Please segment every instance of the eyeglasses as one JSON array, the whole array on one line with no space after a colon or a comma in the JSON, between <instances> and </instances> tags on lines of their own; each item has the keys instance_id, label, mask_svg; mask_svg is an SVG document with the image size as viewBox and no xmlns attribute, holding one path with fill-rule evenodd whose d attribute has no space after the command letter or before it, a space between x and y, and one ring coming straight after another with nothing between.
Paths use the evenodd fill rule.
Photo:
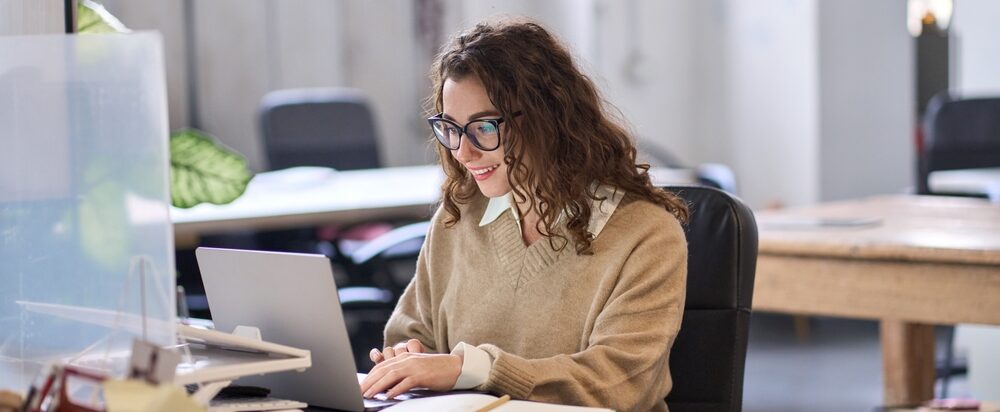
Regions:
<instances>
[{"instance_id":1,"label":"eyeglasses","mask_svg":"<svg viewBox=\"0 0 1000 412\"><path fill-rule=\"evenodd\" d=\"M500 146L500 124L506 120L502 117L491 119L479 119L471 121L464 126L461 126L455 122L444 118L442 113L427 119L439 143L449 150L457 150L460 146L462 134L478 149L484 151L494 151ZM513 118L522 115L520 111L511 114Z\"/></svg>"}]
</instances>

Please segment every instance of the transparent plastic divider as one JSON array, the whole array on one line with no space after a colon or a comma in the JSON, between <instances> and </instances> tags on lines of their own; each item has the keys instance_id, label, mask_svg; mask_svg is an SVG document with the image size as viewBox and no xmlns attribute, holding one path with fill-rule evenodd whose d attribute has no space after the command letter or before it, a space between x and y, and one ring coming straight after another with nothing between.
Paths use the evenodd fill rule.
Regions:
<instances>
[{"instance_id":1,"label":"transparent plastic divider","mask_svg":"<svg viewBox=\"0 0 1000 412\"><path fill-rule=\"evenodd\" d=\"M54 362L69 362L121 375L133 338L144 335L155 344L174 344L175 294L172 229L169 216L168 133L162 43L158 33L137 34L0 36L0 388L24 391L44 365Z\"/></svg>"}]
</instances>

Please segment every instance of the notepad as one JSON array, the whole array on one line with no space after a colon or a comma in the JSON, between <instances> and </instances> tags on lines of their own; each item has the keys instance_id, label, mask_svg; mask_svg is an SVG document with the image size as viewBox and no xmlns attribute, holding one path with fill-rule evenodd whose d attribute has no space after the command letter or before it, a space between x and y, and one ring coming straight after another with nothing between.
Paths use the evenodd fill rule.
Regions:
<instances>
[{"instance_id":1,"label":"notepad","mask_svg":"<svg viewBox=\"0 0 1000 412\"><path fill-rule=\"evenodd\" d=\"M401 412L409 411L420 412L424 411L433 412L466 412L476 410L498 399L496 396L485 394L455 394L437 396L408 400L383 410ZM520 411L565 412L604 411L613 412L609 409L564 405L525 401L511 400L490 411L492 412L516 412Z\"/></svg>"}]
</instances>

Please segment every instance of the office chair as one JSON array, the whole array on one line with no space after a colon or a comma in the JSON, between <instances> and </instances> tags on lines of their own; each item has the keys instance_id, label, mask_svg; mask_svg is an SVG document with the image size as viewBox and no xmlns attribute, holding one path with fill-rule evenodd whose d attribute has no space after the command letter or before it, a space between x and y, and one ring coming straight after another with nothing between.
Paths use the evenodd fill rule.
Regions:
<instances>
[{"instance_id":1,"label":"office chair","mask_svg":"<svg viewBox=\"0 0 1000 412\"><path fill-rule=\"evenodd\" d=\"M729 166L721 163L704 163L692 168L688 166L672 153L667 150L648 143L641 139L637 143L638 155L640 162L647 163L654 167L688 168L693 170L699 185L720 189L734 195L738 194L738 189L735 174Z\"/></svg>"},{"instance_id":2,"label":"office chair","mask_svg":"<svg viewBox=\"0 0 1000 412\"><path fill-rule=\"evenodd\" d=\"M685 200L691 211L690 220L684 227L688 245L688 268L687 293L682 325L670 355L670 370L674 385L666 400L671 412L740 411L742 407L743 382L757 253L757 228L753 214L740 200L718 189L694 186L669 186L664 188Z\"/></svg>"},{"instance_id":3,"label":"office chair","mask_svg":"<svg viewBox=\"0 0 1000 412\"><path fill-rule=\"evenodd\" d=\"M922 139L917 139L917 194L942 195L969 195L965 194L931 192L929 185L929 176L933 171L993 167L1000 167L1000 97L982 98L962 98L945 91L937 95L929 102L921 125ZM948 397L950 376L966 374L967 366L962 362L957 362L954 358L954 326L939 326L945 334L944 359L938 361L937 375L942 381L940 397Z\"/></svg>"},{"instance_id":4,"label":"office chair","mask_svg":"<svg viewBox=\"0 0 1000 412\"><path fill-rule=\"evenodd\" d=\"M319 166L345 170L373 168L381 167L374 119L366 96L360 90L337 88L281 89L268 93L263 97L260 108L261 127L268 165L271 170L275 170L298 166Z\"/></svg>"},{"instance_id":5,"label":"office chair","mask_svg":"<svg viewBox=\"0 0 1000 412\"><path fill-rule=\"evenodd\" d=\"M922 124L923 139L917 139L917 185L919 194L936 194L931 192L928 183L929 174L933 171L993 167L1000 167L1000 97L982 98L961 98L942 91L929 102Z\"/></svg>"}]
</instances>

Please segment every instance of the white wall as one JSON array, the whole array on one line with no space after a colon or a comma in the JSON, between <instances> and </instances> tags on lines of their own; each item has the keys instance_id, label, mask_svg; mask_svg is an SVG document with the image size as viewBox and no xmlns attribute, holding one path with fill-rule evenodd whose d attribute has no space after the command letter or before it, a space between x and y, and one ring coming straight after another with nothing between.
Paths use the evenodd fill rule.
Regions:
<instances>
[{"instance_id":1,"label":"white wall","mask_svg":"<svg viewBox=\"0 0 1000 412\"><path fill-rule=\"evenodd\" d=\"M0 35L21 35L55 33L65 33L64 6L62 0L0 0Z\"/></svg>"},{"instance_id":2,"label":"white wall","mask_svg":"<svg viewBox=\"0 0 1000 412\"><path fill-rule=\"evenodd\" d=\"M719 149L727 152L740 184L741 196L754 207L778 203L791 205L815 202L818 197L819 106L817 32L816 28L817 0L762 0L751 2L732 0L728 4L727 22L729 63L726 69L727 82L730 90L728 96L730 146Z\"/></svg>"},{"instance_id":3,"label":"white wall","mask_svg":"<svg viewBox=\"0 0 1000 412\"><path fill-rule=\"evenodd\" d=\"M954 86L957 90L965 94L984 95L1000 95L1000 30L997 22L1000 22L1000 2L993 0L955 0L953 19L951 28L953 35L957 37L956 51L957 67L952 68L957 73Z\"/></svg>"},{"instance_id":4,"label":"white wall","mask_svg":"<svg viewBox=\"0 0 1000 412\"><path fill-rule=\"evenodd\" d=\"M819 201L836 200L883 193L899 193L914 185L915 167L914 126L916 121L915 114L914 40L906 29L906 2L891 0L839 0L819 2L819 83L820 87L819 116L820 128L819 145Z\"/></svg>"}]
</instances>

